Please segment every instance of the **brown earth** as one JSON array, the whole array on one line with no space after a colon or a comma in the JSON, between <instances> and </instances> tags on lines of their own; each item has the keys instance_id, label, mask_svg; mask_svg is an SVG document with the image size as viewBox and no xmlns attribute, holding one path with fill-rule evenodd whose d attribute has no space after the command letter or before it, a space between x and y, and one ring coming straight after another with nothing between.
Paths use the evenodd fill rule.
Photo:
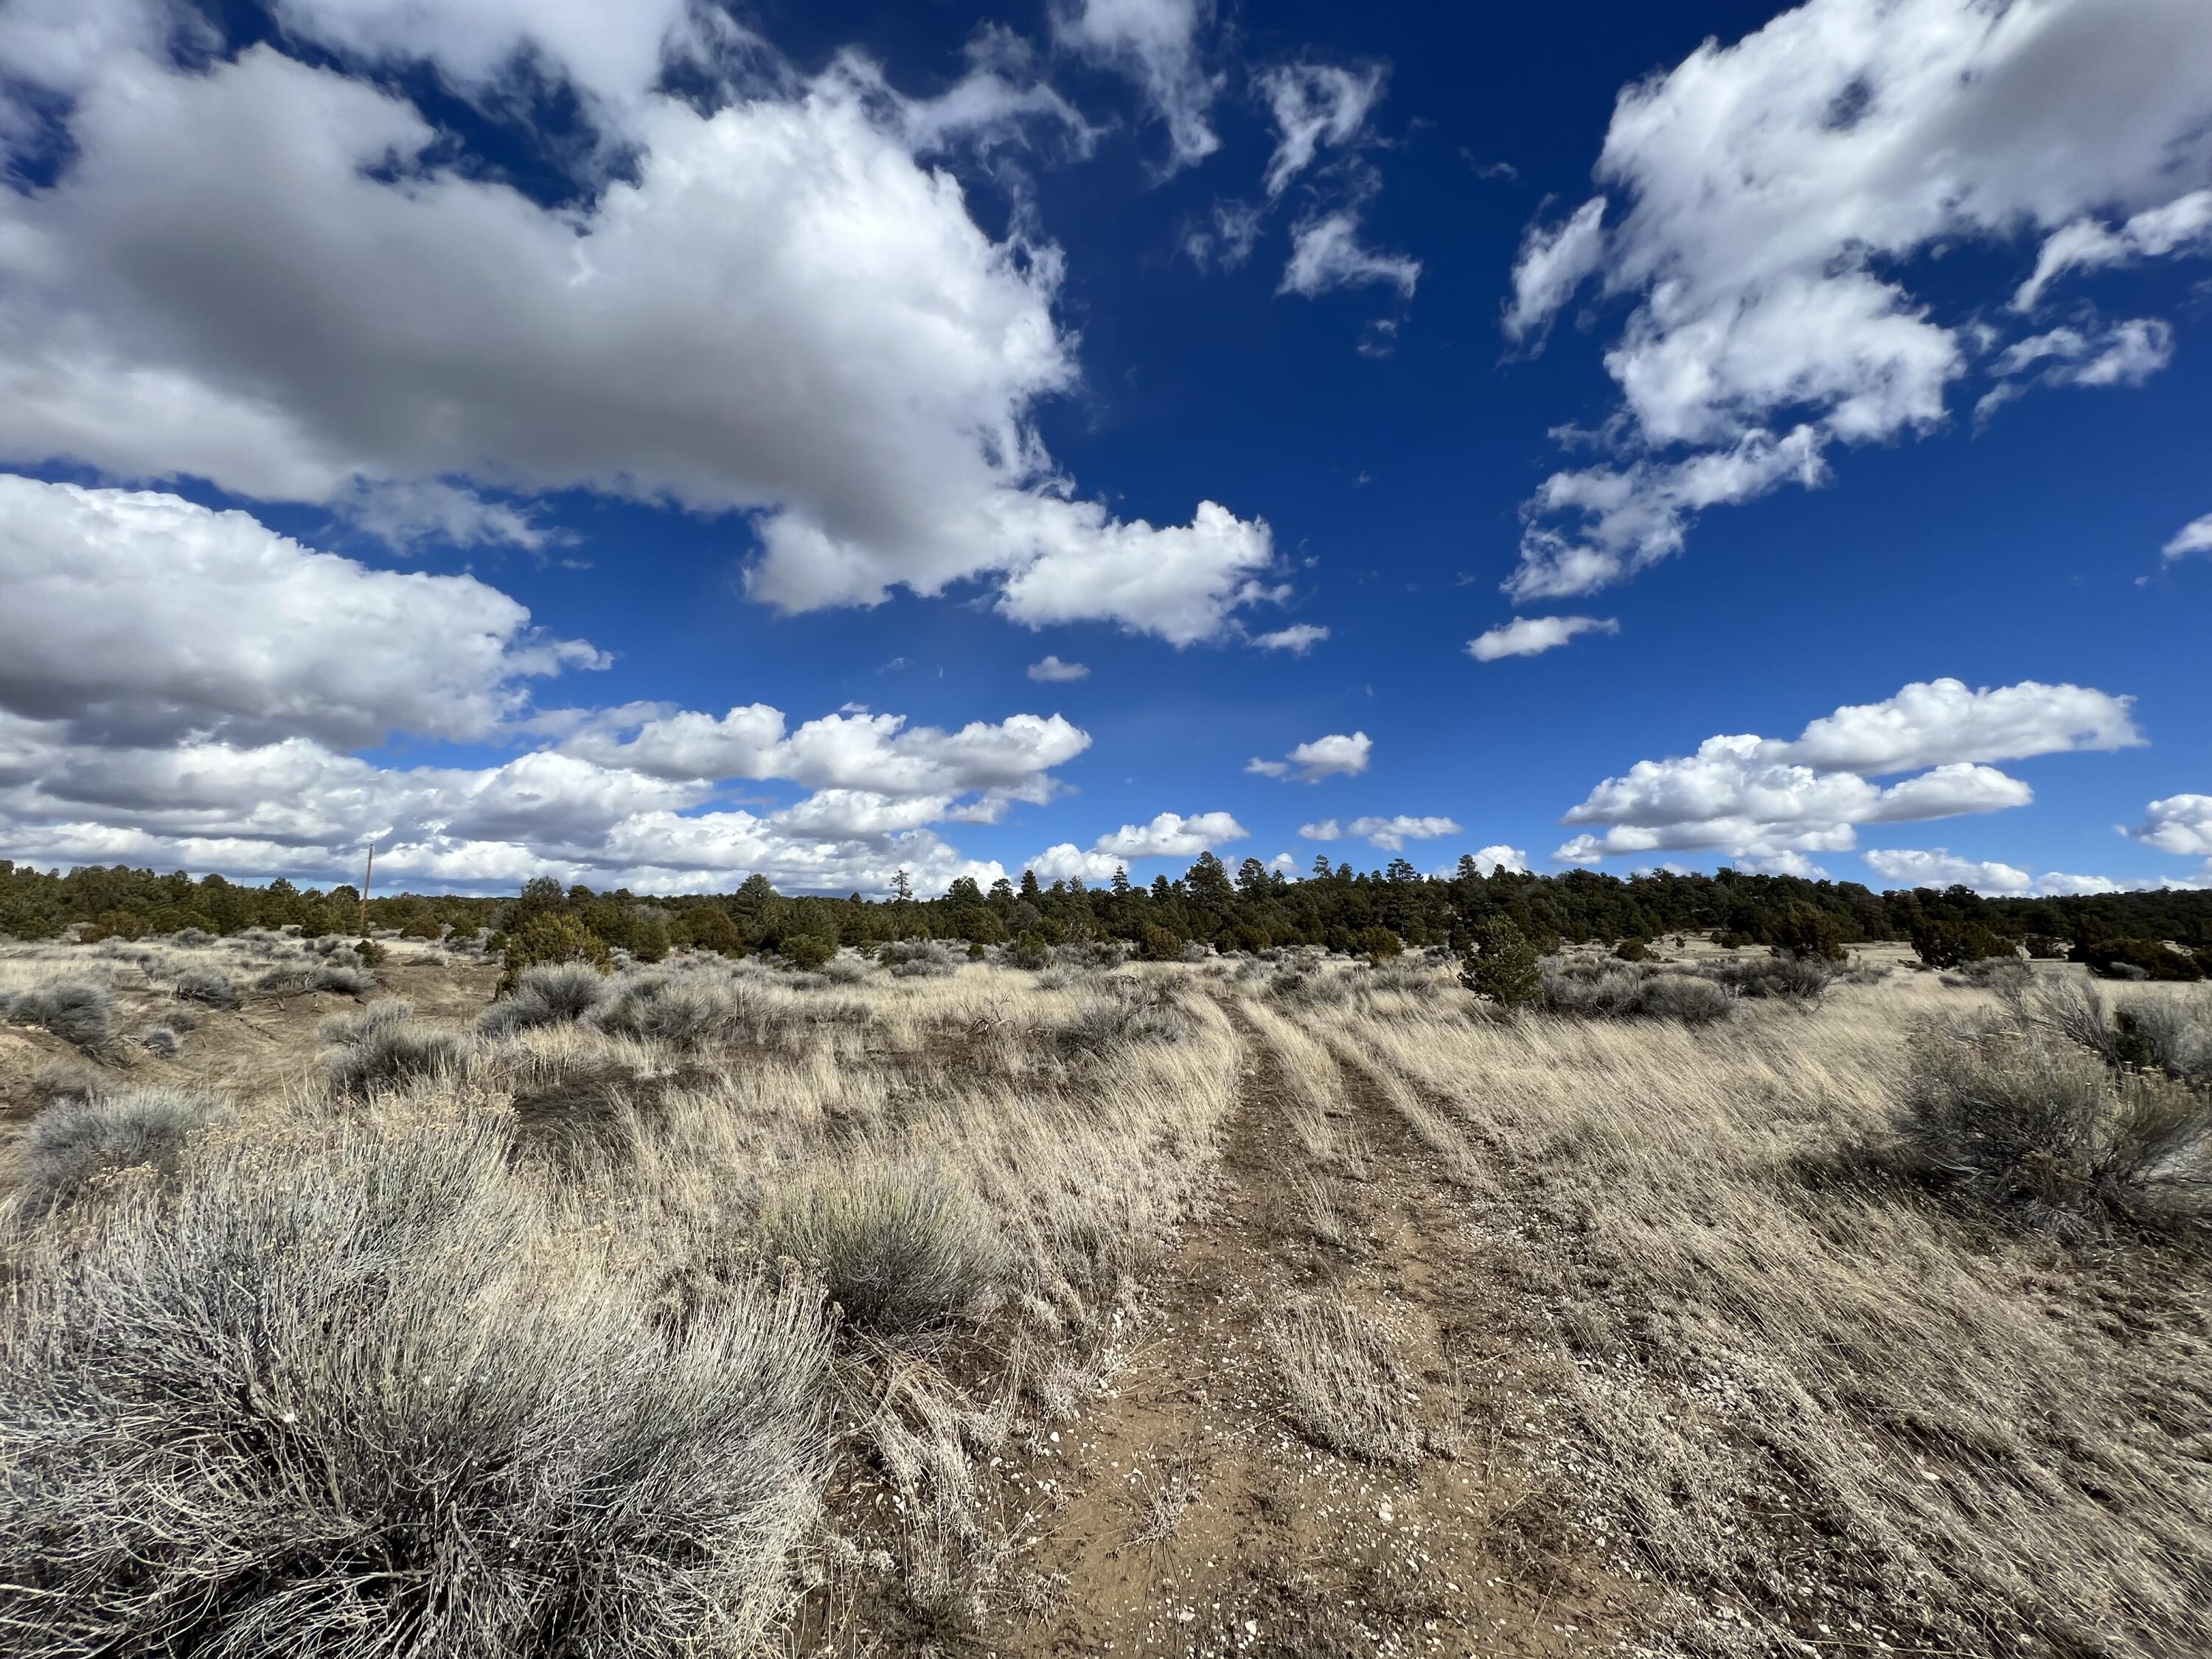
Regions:
<instances>
[{"instance_id":1,"label":"brown earth","mask_svg":"<svg viewBox=\"0 0 2212 1659\"><path fill-rule=\"evenodd\" d=\"M974 1652L1007 1656L1243 1655L1317 1659L1350 1653L1565 1655L1614 1650L1640 1590L1589 1555L1568 1521L1573 1497L1542 1469L1536 1431L1549 1389L1541 1344L1520 1339L1531 1316L1514 1304L1473 1206L1364 1077L1352 1072L1339 1127L1368 1143L1364 1227L1341 1248L1315 1238L1289 1180L1305 1156L1285 1126L1280 1066L1257 1031L1244 1020L1244 1097L1224 1147L1224 1200L1212 1218L1194 1225L1162 1284L1143 1345L1012 1482L1036 1488L1048 1516L1010 1564L1047 1586L1042 1613L1009 1612L974 1641ZM1291 1428L1266 1327L1270 1312L1317 1291L1332 1292L1377 1319L1416 1384L1422 1453L1413 1468L1381 1468L1307 1443Z\"/></svg>"}]
</instances>

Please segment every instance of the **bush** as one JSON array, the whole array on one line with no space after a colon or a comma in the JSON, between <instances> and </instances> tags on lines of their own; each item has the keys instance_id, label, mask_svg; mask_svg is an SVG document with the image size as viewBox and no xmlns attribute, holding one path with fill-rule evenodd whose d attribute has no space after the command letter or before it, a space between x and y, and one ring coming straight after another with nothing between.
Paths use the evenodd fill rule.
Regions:
<instances>
[{"instance_id":1,"label":"bush","mask_svg":"<svg viewBox=\"0 0 2212 1659\"><path fill-rule=\"evenodd\" d=\"M462 1034L413 1019L411 1005L396 999L384 999L369 1005L361 1014L325 1020L318 1032L324 1042L332 1046L323 1059L331 1088L340 1094L361 1097L458 1070L466 1059L469 1043Z\"/></svg>"},{"instance_id":2,"label":"bush","mask_svg":"<svg viewBox=\"0 0 2212 1659\"><path fill-rule=\"evenodd\" d=\"M986 1310L997 1285L998 1245L988 1213L971 1190L935 1164L914 1163L819 1171L771 1197L757 1220L762 1249L770 1255L788 1255L819 1271L829 1297L842 1307L847 1326L888 1342L908 1342L939 1335Z\"/></svg>"},{"instance_id":3,"label":"bush","mask_svg":"<svg viewBox=\"0 0 2212 1659\"><path fill-rule=\"evenodd\" d=\"M1669 1018L1690 1024L1702 1024L1728 1017L1734 1005L1729 993L1711 979L1693 974L1656 971L1641 963L1566 963L1547 959L1540 964L1541 1000L1547 1012L1565 1016L1601 1018Z\"/></svg>"},{"instance_id":4,"label":"bush","mask_svg":"<svg viewBox=\"0 0 2212 1659\"><path fill-rule=\"evenodd\" d=\"M1698 975L1662 972L1646 981L1642 988L1638 1012L1649 1018L1674 1020L1690 1026L1708 1024L1726 1018L1734 1006L1727 992L1713 981Z\"/></svg>"},{"instance_id":5,"label":"bush","mask_svg":"<svg viewBox=\"0 0 2212 1659\"><path fill-rule=\"evenodd\" d=\"M15 1023L39 1026L88 1052L104 1048L112 1036L113 999L112 989L106 985L83 981L72 981L36 988L16 994L8 1003L8 1017Z\"/></svg>"},{"instance_id":6,"label":"bush","mask_svg":"<svg viewBox=\"0 0 2212 1659\"><path fill-rule=\"evenodd\" d=\"M785 937L779 944L778 951L792 966L802 971L811 971L821 968L836 954L836 945L830 939L817 935L798 934Z\"/></svg>"},{"instance_id":7,"label":"bush","mask_svg":"<svg viewBox=\"0 0 2212 1659\"><path fill-rule=\"evenodd\" d=\"M212 971L192 969L179 974L175 981L174 994L179 999L223 1010L234 1010L239 1006L241 1000L239 991L228 976Z\"/></svg>"},{"instance_id":8,"label":"bush","mask_svg":"<svg viewBox=\"0 0 2212 1659\"><path fill-rule=\"evenodd\" d=\"M507 994L486 1007L478 1016L477 1030L491 1036L585 1019L600 1007L610 994L610 981L600 970L583 963L558 963L524 969Z\"/></svg>"},{"instance_id":9,"label":"bush","mask_svg":"<svg viewBox=\"0 0 2212 1659\"><path fill-rule=\"evenodd\" d=\"M1641 963L1649 959L1650 953L1647 941L1640 938L1631 937L1621 939L1616 945L1612 955L1620 960L1634 963Z\"/></svg>"},{"instance_id":10,"label":"bush","mask_svg":"<svg viewBox=\"0 0 2212 1659\"><path fill-rule=\"evenodd\" d=\"M1820 997L1838 975L1835 964L1818 956L1773 955L1714 963L1699 970L1731 993L1745 998L1810 1000Z\"/></svg>"},{"instance_id":11,"label":"bush","mask_svg":"<svg viewBox=\"0 0 2212 1659\"><path fill-rule=\"evenodd\" d=\"M506 936L501 975L494 995L504 996L530 968L548 964L583 963L605 972L611 967L611 953L606 942L574 915L562 909L540 910L527 915Z\"/></svg>"},{"instance_id":12,"label":"bush","mask_svg":"<svg viewBox=\"0 0 2212 1659\"><path fill-rule=\"evenodd\" d=\"M1461 983L1480 998L1510 1008L1534 1001L1544 993L1535 949L1510 918L1498 914L1486 920L1474 931L1473 948L1463 959L1460 972Z\"/></svg>"},{"instance_id":13,"label":"bush","mask_svg":"<svg viewBox=\"0 0 2212 1659\"><path fill-rule=\"evenodd\" d=\"M2116 1037L2132 1063L2159 1070L2199 1090L2212 1091L2212 1000L2199 996L2185 1000L2174 997L2124 1003L2113 1015Z\"/></svg>"},{"instance_id":14,"label":"bush","mask_svg":"<svg viewBox=\"0 0 2212 1659\"><path fill-rule=\"evenodd\" d=\"M8 1539L9 1651L26 1659L133 1651L230 1656L438 1654L530 1659L559 1650L633 1659L753 1650L770 1635L787 1600L787 1559L814 1518L823 1468L819 1304L751 1290L702 1313L675 1342L660 1335L626 1289L577 1265L553 1272L535 1246L544 1218L505 1169L505 1130L474 1123L398 1132L356 1128L334 1145L218 1151L173 1195L132 1194L74 1259L58 1245L29 1255L0 1329L0 1535Z\"/></svg>"},{"instance_id":15,"label":"bush","mask_svg":"<svg viewBox=\"0 0 2212 1659\"><path fill-rule=\"evenodd\" d=\"M376 988L377 981L374 974L366 969L341 963L327 963L314 967L304 977L305 989L356 996L361 996Z\"/></svg>"},{"instance_id":16,"label":"bush","mask_svg":"<svg viewBox=\"0 0 2212 1659\"><path fill-rule=\"evenodd\" d=\"M1914 925L1910 936L1916 952L1929 965L1939 969L1960 967L1969 962L2013 954L2010 945L1981 923L1923 920Z\"/></svg>"},{"instance_id":17,"label":"bush","mask_svg":"<svg viewBox=\"0 0 2212 1659\"><path fill-rule=\"evenodd\" d=\"M32 1122L18 1155L19 1177L11 1200L22 1216L37 1217L76 1206L100 1176L123 1170L150 1165L166 1177L173 1175L186 1140L197 1131L228 1115L228 1108L220 1101L172 1088L156 1086L132 1089L112 1094L58 1099Z\"/></svg>"},{"instance_id":18,"label":"bush","mask_svg":"<svg viewBox=\"0 0 2212 1659\"><path fill-rule=\"evenodd\" d=\"M1396 933L1386 927L1374 926L1361 930L1354 938L1356 951L1371 963L1378 965L1401 955L1404 950L1403 941Z\"/></svg>"},{"instance_id":19,"label":"bush","mask_svg":"<svg viewBox=\"0 0 2212 1659\"><path fill-rule=\"evenodd\" d=\"M1096 1054L1121 1044L1145 1042L1175 1042L1192 1034L1191 1018L1170 991L1163 987L1134 987L1084 1000L1073 1024L1057 1030L1057 1045L1064 1054Z\"/></svg>"},{"instance_id":20,"label":"bush","mask_svg":"<svg viewBox=\"0 0 2212 1659\"><path fill-rule=\"evenodd\" d=\"M2100 976L2179 982L2192 981L2203 978L2203 969L2192 956L2154 940L2120 939L2076 945L2070 954L2071 960L2086 964Z\"/></svg>"},{"instance_id":21,"label":"bush","mask_svg":"<svg viewBox=\"0 0 2212 1659\"><path fill-rule=\"evenodd\" d=\"M1139 942L1141 955L1145 960L1152 962L1176 962L1182 959L1184 941L1177 935L1156 923L1147 922L1141 925Z\"/></svg>"},{"instance_id":22,"label":"bush","mask_svg":"<svg viewBox=\"0 0 2212 1659\"><path fill-rule=\"evenodd\" d=\"M730 1038L761 1024L737 991L680 975L651 974L617 981L613 994L594 1018L602 1030L689 1050L710 1042Z\"/></svg>"},{"instance_id":23,"label":"bush","mask_svg":"<svg viewBox=\"0 0 2212 1659\"><path fill-rule=\"evenodd\" d=\"M1808 904L1796 904L1786 908L1767 926L1768 942L1778 951L1802 958L1813 957L1841 964L1847 957L1841 924L1832 914Z\"/></svg>"},{"instance_id":24,"label":"bush","mask_svg":"<svg viewBox=\"0 0 2212 1659\"><path fill-rule=\"evenodd\" d=\"M177 1032L169 1026L156 1026L148 1030L140 1036L139 1041L142 1047L158 1059L173 1059L179 1053L181 1046Z\"/></svg>"},{"instance_id":25,"label":"bush","mask_svg":"<svg viewBox=\"0 0 2212 1659\"><path fill-rule=\"evenodd\" d=\"M1918 1168L1985 1202L2011 1211L2033 1225L2072 1237L2104 1237L2116 1222L2202 1239L2212 1224L2212 1103L2163 1078L2111 1071L2093 1054L2014 1024L1931 1035L1916 1046L1898 1127L1906 1152Z\"/></svg>"},{"instance_id":26,"label":"bush","mask_svg":"<svg viewBox=\"0 0 2212 1659\"><path fill-rule=\"evenodd\" d=\"M1054 959L1051 947L1042 934L1032 930L1018 933L1010 954L1013 966L1034 971L1048 967Z\"/></svg>"}]
</instances>

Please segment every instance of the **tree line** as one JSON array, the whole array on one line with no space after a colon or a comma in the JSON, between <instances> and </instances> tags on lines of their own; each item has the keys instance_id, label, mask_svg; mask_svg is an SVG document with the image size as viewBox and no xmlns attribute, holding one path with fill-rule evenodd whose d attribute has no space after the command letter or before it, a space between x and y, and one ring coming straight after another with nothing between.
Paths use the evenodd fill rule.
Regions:
<instances>
[{"instance_id":1,"label":"tree line","mask_svg":"<svg viewBox=\"0 0 2212 1659\"><path fill-rule=\"evenodd\" d=\"M1445 946L1460 951L1492 917L1504 916L1540 949L1709 932L1731 943L1827 952L1869 940L1913 940L1931 960L2024 945L2037 954L2075 953L2170 940L2212 963L2212 892L2172 890L2033 899L1984 897L1965 887L1877 893L1862 884L1723 870L1714 873L1484 872L1468 857L1451 875L1424 876L1403 858L1365 873L1322 857L1298 879L1247 858L1234 870L1208 852L1177 878L1040 881L1032 872L985 887L962 877L938 897L918 897L902 872L888 899L784 895L757 874L724 895L656 896L535 880L513 898L404 893L369 900L369 926L416 938L505 932L537 910L556 909L605 942L650 959L673 947L800 954L916 938L1038 946L1124 940L1158 956L1195 944L1234 951L1306 945L1370 956L1404 947ZM352 933L361 925L361 894L349 884L321 890L279 878L262 885L116 866L48 871L0 859L0 933L21 939L135 937L197 928L215 934L295 926L309 936Z\"/></svg>"}]
</instances>

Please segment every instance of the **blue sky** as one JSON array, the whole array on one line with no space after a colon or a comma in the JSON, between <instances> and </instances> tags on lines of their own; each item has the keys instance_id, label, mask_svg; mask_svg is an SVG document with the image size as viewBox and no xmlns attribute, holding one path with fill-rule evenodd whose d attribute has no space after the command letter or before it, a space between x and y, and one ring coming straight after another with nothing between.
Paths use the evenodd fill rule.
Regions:
<instances>
[{"instance_id":1,"label":"blue sky","mask_svg":"<svg viewBox=\"0 0 2212 1659\"><path fill-rule=\"evenodd\" d=\"M880 890L891 875L1173 873L1196 854L1446 866L1465 852L1534 869L1739 866L2017 892L2212 879L2212 471L2204 457L2212 253L2212 15L2192 0L2023 0L1997 17L1967 0L1527 9L1528 15L1119 0L1004 7L420 4L24 0L0 20L0 844L14 857L331 878L370 841L405 886L501 890L538 871L653 890L723 890L757 868L788 890Z\"/></svg>"}]
</instances>

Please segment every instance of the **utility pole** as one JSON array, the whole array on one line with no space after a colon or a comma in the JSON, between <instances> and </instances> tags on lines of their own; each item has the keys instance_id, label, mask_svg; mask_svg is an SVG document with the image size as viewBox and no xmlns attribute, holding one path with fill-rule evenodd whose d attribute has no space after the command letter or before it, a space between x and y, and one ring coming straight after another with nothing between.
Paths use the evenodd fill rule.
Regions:
<instances>
[{"instance_id":1,"label":"utility pole","mask_svg":"<svg viewBox=\"0 0 2212 1659\"><path fill-rule=\"evenodd\" d=\"M373 840L369 844L362 893L358 937L363 939L368 939L368 923L367 908L373 874L374 844Z\"/></svg>"}]
</instances>

